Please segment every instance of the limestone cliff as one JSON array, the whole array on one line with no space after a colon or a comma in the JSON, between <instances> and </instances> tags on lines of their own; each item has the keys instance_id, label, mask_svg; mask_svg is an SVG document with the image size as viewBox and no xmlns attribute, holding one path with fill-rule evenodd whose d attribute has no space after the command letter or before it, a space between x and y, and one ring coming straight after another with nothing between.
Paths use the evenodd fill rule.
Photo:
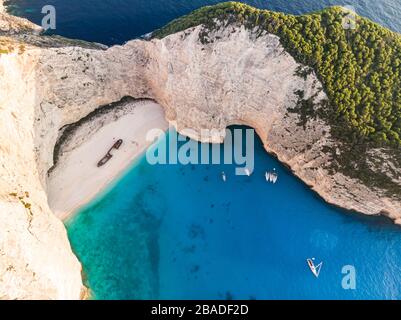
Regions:
<instances>
[{"instance_id":1,"label":"limestone cliff","mask_svg":"<svg viewBox=\"0 0 401 320\"><path fill-rule=\"evenodd\" d=\"M222 130L230 124L245 124L255 128L267 150L292 169L294 173L330 203L366 214L384 214L401 223L401 202L397 195L390 195L379 188L371 188L343 173L331 171L327 166L333 159L327 148L339 149L342 145L332 137L329 125L319 117L306 118L297 109L301 101L309 100L317 111L327 105L327 98L315 74L310 72L305 76L297 75L299 70L306 67L297 63L284 49L278 37L267 33L260 34L236 24L227 24L208 34L209 42L200 42L200 35L204 30L203 26L197 26L161 39L148 41L136 40L104 50L90 47L50 45L39 47L27 43L23 51L16 46L0 56L0 255L0 298L14 298L79 299L83 288L79 263L72 253L63 224L50 212L47 202L47 171L53 166L53 151L63 126L77 121L100 106L118 101L126 96L154 99L165 108L167 119L185 134L187 128L193 129L191 136L195 139L202 128ZM382 150L370 150L375 157L384 159L397 173L390 178L399 184L400 170ZM7 37L10 44L17 40Z\"/></svg>"},{"instance_id":2,"label":"limestone cliff","mask_svg":"<svg viewBox=\"0 0 401 320\"><path fill-rule=\"evenodd\" d=\"M35 59L31 53L22 54L14 39L1 38L7 41L9 53L0 54L0 196L0 299L78 299L84 291L81 278L81 266L71 250L64 226L51 212L47 204L46 193L39 183L38 173L36 168L34 138L35 105L36 91L36 73L34 63ZM14 26L22 20L8 16L7 22ZM30 25L28 21L22 21L24 25Z\"/></svg>"}]
</instances>

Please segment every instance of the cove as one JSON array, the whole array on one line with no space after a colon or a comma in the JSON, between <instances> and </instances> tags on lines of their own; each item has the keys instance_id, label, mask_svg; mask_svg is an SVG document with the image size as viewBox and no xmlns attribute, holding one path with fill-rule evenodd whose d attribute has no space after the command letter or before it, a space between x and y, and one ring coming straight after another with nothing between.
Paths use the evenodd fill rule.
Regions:
<instances>
[{"instance_id":1,"label":"cove","mask_svg":"<svg viewBox=\"0 0 401 320\"><path fill-rule=\"evenodd\" d=\"M383 299L401 299L401 285L399 278L401 271L401 229L383 217L370 217L344 211L326 204L276 160L265 152L260 140L255 137L255 170L251 176L235 176L235 165L149 165L144 155L136 161L123 177L79 212L66 223L72 246L83 265L86 284L91 288L94 299ZM354 266L356 274L356 290L347 290L342 287L344 266ZM306 264L306 259L313 257L323 264L319 278L315 278ZM266 183L264 172L274 168L278 171L279 179L275 185ZM222 170L228 175L225 184L221 178Z\"/></svg>"},{"instance_id":2,"label":"cove","mask_svg":"<svg viewBox=\"0 0 401 320\"><path fill-rule=\"evenodd\" d=\"M83 264L87 284L97 299L107 298L111 299L178 298L261 299L265 298L358 299L401 298L400 272L401 250L400 229L381 217L367 217L337 209L327 205L274 159L265 153L258 140L256 146L256 171L250 178L233 176L233 167L217 166L149 166L143 157L137 160L131 169L108 190L96 198L67 223L68 231L74 250ZM222 2L222 0L173 1L115 0L92 1L88 0L53 0L57 13L57 28L54 33L68 37L100 42L109 45L120 44L160 27L172 20L201 6ZM401 32L401 8L397 0L374 1L365 0L352 3L358 13L396 31ZM332 5L349 5L349 0L311 0L295 1L273 0L250 0L245 2L258 7L295 14L310 12ZM38 23L42 21L41 7L50 3L46 0L7 1L9 11ZM356 290L344 290L341 285L343 265L354 265L356 273ZM305 264L305 257L313 257L324 262L319 279L314 278ZM276 167L279 172L279 182L274 186L265 183L263 175L266 168ZM224 170L227 174L227 183L222 185L220 173Z\"/></svg>"}]
</instances>

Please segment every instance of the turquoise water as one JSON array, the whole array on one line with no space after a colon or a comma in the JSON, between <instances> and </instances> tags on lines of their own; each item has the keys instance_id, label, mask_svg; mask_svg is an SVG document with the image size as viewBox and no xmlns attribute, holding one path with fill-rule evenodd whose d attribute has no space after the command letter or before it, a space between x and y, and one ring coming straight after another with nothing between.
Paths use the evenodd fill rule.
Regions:
<instances>
[{"instance_id":1,"label":"turquoise water","mask_svg":"<svg viewBox=\"0 0 401 320\"><path fill-rule=\"evenodd\" d=\"M114 187L94 201L66 224L73 248L83 263L89 285L98 299L261 299L397 299L401 298L401 229L383 218L364 216L343 211L327 205L273 158L265 153L260 141L255 139L255 172L251 177L235 176L233 165L149 165L145 156L138 160L128 172ZM341 284L343 276L341 272L344 265L353 265L356 270L356 290L343 290ZM309 257L316 257L317 262L324 261L319 279L314 278L304 260ZM279 182L275 185L266 183L263 172L276 168L279 174ZM227 183L222 182L221 171L227 173Z\"/></svg>"},{"instance_id":2,"label":"turquoise water","mask_svg":"<svg viewBox=\"0 0 401 320\"><path fill-rule=\"evenodd\" d=\"M203 299L265 299L362 299L401 299L401 228L395 227L384 218L364 216L343 211L327 205L315 194L264 151L259 140L255 143L256 161L255 173L250 177L234 176L234 166L190 165L150 166L144 157L138 159L130 170L112 187L82 210L67 224L69 236L74 250L83 264L87 282L97 299ZM203 5L221 2L212 0L52 0L57 10L57 34L108 44L120 43L153 30L173 19ZM348 1L340 0L268 0L254 0L246 2L258 7L298 14L320 9L329 5L348 4L355 6L357 12L397 31L401 31L401 7L398 0L375 1L371 0ZM13 0L10 10L35 22L41 22L41 7L50 2L46 0ZM343 265L354 265L356 272L356 290L343 290L341 284L343 276L341 272ZM316 257L317 262L324 261L319 279L314 278L304 261L309 257ZM264 171L275 167L280 174L279 182L275 186L265 183ZM222 182L220 173L224 170L227 174L227 183Z\"/></svg>"}]
</instances>

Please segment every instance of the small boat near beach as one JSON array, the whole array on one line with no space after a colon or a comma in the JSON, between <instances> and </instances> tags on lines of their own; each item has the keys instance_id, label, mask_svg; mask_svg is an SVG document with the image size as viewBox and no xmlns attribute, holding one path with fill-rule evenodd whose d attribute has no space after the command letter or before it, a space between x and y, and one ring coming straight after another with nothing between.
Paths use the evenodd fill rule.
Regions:
<instances>
[{"instance_id":1,"label":"small boat near beach","mask_svg":"<svg viewBox=\"0 0 401 320\"><path fill-rule=\"evenodd\" d=\"M274 184L276 183L278 179L278 175L276 171L275 170L274 168L273 171L267 172L265 174L265 178L267 182L270 182Z\"/></svg>"},{"instance_id":2,"label":"small boat near beach","mask_svg":"<svg viewBox=\"0 0 401 320\"><path fill-rule=\"evenodd\" d=\"M273 184L275 184L277 181L278 177L277 172L276 174L275 172L271 174L270 179Z\"/></svg>"},{"instance_id":3,"label":"small boat near beach","mask_svg":"<svg viewBox=\"0 0 401 320\"><path fill-rule=\"evenodd\" d=\"M100 167L106 164L113 156L111 153L112 150L114 149L118 150L121 146L123 142L123 140L122 139L118 139L108 151L104 157L97 163L97 167Z\"/></svg>"},{"instance_id":4,"label":"small boat near beach","mask_svg":"<svg viewBox=\"0 0 401 320\"><path fill-rule=\"evenodd\" d=\"M315 258L309 259L308 257L307 262L307 263L311 271L317 279L319 276L320 272L323 262L322 262L316 266L315 266L313 261L314 259Z\"/></svg>"},{"instance_id":5,"label":"small boat near beach","mask_svg":"<svg viewBox=\"0 0 401 320\"><path fill-rule=\"evenodd\" d=\"M227 179L225 172L222 172L222 179L225 183Z\"/></svg>"}]
</instances>

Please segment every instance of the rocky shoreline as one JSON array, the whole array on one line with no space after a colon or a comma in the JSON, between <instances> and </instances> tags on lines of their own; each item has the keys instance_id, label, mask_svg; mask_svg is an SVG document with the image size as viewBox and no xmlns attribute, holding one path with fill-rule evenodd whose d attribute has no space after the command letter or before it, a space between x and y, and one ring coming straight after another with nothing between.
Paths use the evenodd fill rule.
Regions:
<instances>
[{"instance_id":1,"label":"rocky shoreline","mask_svg":"<svg viewBox=\"0 0 401 320\"><path fill-rule=\"evenodd\" d=\"M136 99L152 99L164 108L167 119L184 135L189 127L196 133L190 136L197 140L202 129L215 129L222 131L229 125L244 124L254 128L261 139L267 152L273 154L327 202L342 208L370 215L382 214L401 224L401 196L375 186L370 186L340 170L336 171L330 164L336 164L336 156L340 156L344 144L332 135L330 124L317 114L327 106L327 97L319 80L313 71L300 77L298 70L306 67L300 64L285 50L277 36L248 29L241 25L228 23L205 36L204 26L196 26L160 39L130 41L126 45L107 48L82 46L62 40L55 46L35 46L41 36L25 34L24 39L31 38L22 52L16 45L0 56L0 77L9 81L0 81L0 137L4 143L0 148L0 158L4 159L0 171L0 229L10 234L10 239L0 239L0 252L5 258L0 261L0 298L79 299L85 290L82 284L80 263L72 253L63 224L52 214L48 204L49 186L47 172L54 164L54 149L60 136L60 129L79 121L101 106L117 102L127 95ZM367 163L385 162L389 169L383 168L383 174L395 184L400 184L401 168L383 149L372 149L366 159ZM310 106L313 116L305 117L299 106L305 100L312 102ZM6 22L17 28L22 19L7 16ZM9 32L8 36L2 35L10 43L23 39ZM200 41L200 35L208 39L204 42ZM212 137L206 137L208 143Z\"/></svg>"},{"instance_id":2,"label":"rocky shoreline","mask_svg":"<svg viewBox=\"0 0 401 320\"><path fill-rule=\"evenodd\" d=\"M43 30L41 27L25 19L9 15L6 11L4 4L4 0L0 0L0 35L14 35L25 33L40 34Z\"/></svg>"}]
</instances>

